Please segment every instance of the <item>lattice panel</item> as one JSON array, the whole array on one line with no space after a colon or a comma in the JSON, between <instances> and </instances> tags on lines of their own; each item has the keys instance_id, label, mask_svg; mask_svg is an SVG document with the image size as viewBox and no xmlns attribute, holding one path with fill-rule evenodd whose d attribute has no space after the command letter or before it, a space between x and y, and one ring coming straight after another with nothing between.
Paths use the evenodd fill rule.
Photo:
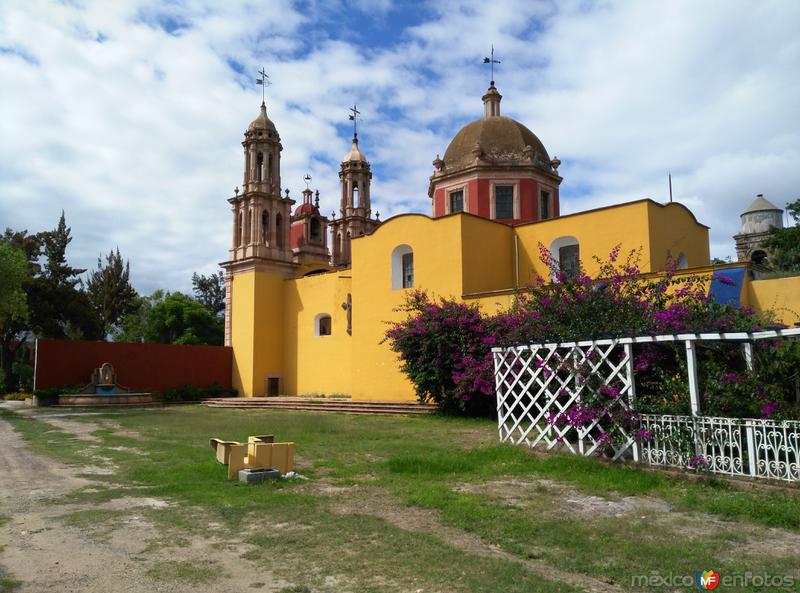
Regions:
<instances>
[{"instance_id":1,"label":"lattice panel","mask_svg":"<svg viewBox=\"0 0 800 593\"><path fill-rule=\"evenodd\" d=\"M611 451L615 460L636 444L628 428L616 420L620 417L633 418L634 387L632 377L632 352L629 345L622 347L615 340L602 344L557 344L524 346L494 351L496 389L498 397L498 422L501 441L550 448L561 447L575 454L588 455ZM585 413L586 419L576 424L557 421L572 413ZM598 396L598 390L602 385L619 394L614 397Z\"/></svg>"}]
</instances>

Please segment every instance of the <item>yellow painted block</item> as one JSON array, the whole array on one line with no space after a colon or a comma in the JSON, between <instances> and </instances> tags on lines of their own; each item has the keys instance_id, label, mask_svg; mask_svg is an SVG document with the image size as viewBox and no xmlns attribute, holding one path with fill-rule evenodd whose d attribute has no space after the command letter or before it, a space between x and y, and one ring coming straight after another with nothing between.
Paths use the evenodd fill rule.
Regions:
<instances>
[{"instance_id":1,"label":"yellow painted block","mask_svg":"<svg viewBox=\"0 0 800 593\"><path fill-rule=\"evenodd\" d=\"M234 445L240 445L240 443L231 441L223 441L216 439L211 439L218 441L216 445L216 457L218 462L227 465L229 462L230 451L230 447Z\"/></svg>"},{"instance_id":2,"label":"yellow painted block","mask_svg":"<svg viewBox=\"0 0 800 593\"><path fill-rule=\"evenodd\" d=\"M248 466L252 468L272 468L273 451L274 445L271 443L249 442L247 460Z\"/></svg>"},{"instance_id":3,"label":"yellow painted block","mask_svg":"<svg viewBox=\"0 0 800 593\"><path fill-rule=\"evenodd\" d=\"M274 435L257 435L253 436L248 436L248 443L258 442L265 443L274 443Z\"/></svg>"},{"instance_id":4,"label":"yellow painted block","mask_svg":"<svg viewBox=\"0 0 800 593\"><path fill-rule=\"evenodd\" d=\"M245 455L246 451L246 446L242 444L228 444L228 479L233 479L237 477L239 470L244 469L247 465L247 459Z\"/></svg>"},{"instance_id":5,"label":"yellow painted block","mask_svg":"<svg viewBox=\"0 0 800 593\"><path fill-rule=\"evenodd\" d=\"M278 470L283 474L285 474L293 470L294 452L294 443L276 443L272 445L272 467Z\"/></svg>"}]
</instances>

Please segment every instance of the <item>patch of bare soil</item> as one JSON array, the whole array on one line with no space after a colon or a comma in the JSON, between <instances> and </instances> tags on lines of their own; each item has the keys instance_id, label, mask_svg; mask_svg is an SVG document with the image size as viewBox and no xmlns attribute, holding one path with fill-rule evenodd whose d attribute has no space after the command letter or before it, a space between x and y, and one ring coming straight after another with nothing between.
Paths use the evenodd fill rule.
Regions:
<instances>
[{"instance_id":1,"label":"patch of bare soil","mask_svg":"<svg viewBox=\"0 0 800 593\"><path fill-rule=\"evenodd\" d=\"M246 551L239 543L200 536L189 537L187 545L163 546L164 533L144 516L144 511L169 505L168 501L152 498L128 496L101 504L50 504L42 499L62 496L80 488L92 486L93 481L77 475L86 473L86 467L66 465L31 453L7 422L0 420L0 513L10 519L0 530L0 564L8 577L22 582L18 593L41 593L45 591L64 593L149 593L157 592L186 593L191 591L210 590L221 593L239 593L243 591L276 591L288 585L241 556ZM192 566L211 566L214 570L207 583L190 582L177 577L156 577L147 573L164 560ZM59 517L83 511L89 513L99 510L118 511L101 526L108 531L103 538L94 537L95 525L68 526ZM85 431L85 422L71 422L60 426ZM150 542L162 542L156 552L148 551Z\"/></svg>"},{"instance_id":2,"label":"patch of bare soil","mask_svg":"<svg viewBox=\"0 0 800 593\"><path fill-rule=\"evenodd\" d=\"M397 527L409 531L434 535L446 543L462 551L482 557L490 557L521 564L531 571L553 581L566 582L587 592L598 593L613 593L624 591L620 587L589 576L565 572L543 561L531 559L524 559L509 553L473 534L443 524L438 513L432 510L404 506L398 501L381 493L378 489L370 486L355 485L347 488L348 496L331 502L331 511L341 514L363 514L378 517ZM333 489L329 486L318 488L318 492L324 494ZM337 494L341 493L342 489L333 491Z\"/></svg>"},{"instance_id":3,"label":"patch of bare soil","mask_svg":"<svg viewBox=\"0 0 800 593\"><path fill-rule=\"evenodd\" d=\"M464 484L454 487L456 491L475 493L488 497L500 505L532 510L550 516L577 516L586 521L607 517L626 519L633 523L646 519L650 528L641 537L661 538L666 532L680 538L699 539L734 530L738 537L745 536L745 541L738 541L730 547L732 557L743 554L778 557L792 557L800 547L800 533L787 530L732 522L710 514L679 511L663 499L647 496L624 496L605 498L579 492L565 484L546 479L506 479L489 481L481 484Z\"/></svg>"}]
</instances>

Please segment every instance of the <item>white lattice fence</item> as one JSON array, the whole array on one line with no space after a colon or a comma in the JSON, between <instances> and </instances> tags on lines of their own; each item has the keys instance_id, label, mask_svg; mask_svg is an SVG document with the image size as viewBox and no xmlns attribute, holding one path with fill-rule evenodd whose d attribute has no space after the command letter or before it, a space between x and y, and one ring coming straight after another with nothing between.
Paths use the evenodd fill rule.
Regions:
<instances>
[{"instance_id":1,"label":"white lattice fence","mask_svg":"<svg viewBox=\"0 0 800 593\"><path fill-rule=\"evenodd\" d=\"M626 455L652 465L699 468L716 473L793 481L800 481L800 422L708 417L701 415L695 344L702 341L725 341L741 343L748 366L752 366L752 343L762 339L798 339L800 328L746 333L665 335L560 343L545 343L493 349L500 441L550 449L558 447L576 454L589 455L600 453L610 454L615 460ZM684 341L692 416L637 414L635 410L635 387L633 365L633 344Z\"/></svg>"},{"instance_id":2,"label":"white lattice fence","mask_svg":"<svg viewBox=\"0 0 800 593\"><path fill-rule=\"evenodd\" d=\"M524 346L494 351L496 389L498 396L498 420L501 441L532 446L543 444L549 449L561 446L574 453L591 456L600 449L613 451L615 460L631 449L637 458L636 442L625 423L633 418L632 406L634 391L632 376L632 349L630 344L619 346L615 340L604 344L551 344Z\"/></svg>"}]
</instances>

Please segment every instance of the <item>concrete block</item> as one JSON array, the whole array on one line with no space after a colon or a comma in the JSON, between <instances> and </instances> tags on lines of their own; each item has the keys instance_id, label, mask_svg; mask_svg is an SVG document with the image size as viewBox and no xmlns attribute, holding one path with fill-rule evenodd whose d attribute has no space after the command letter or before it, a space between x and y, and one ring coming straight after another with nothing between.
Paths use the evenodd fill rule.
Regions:
<instances>
[{"instance_id":1,"label":"concrete block","mask_svg":"<svg viewBox=\"0 0 800 593\"><path fill-rule=\"evenodd\" d=\"M280 478L281 474L278 470L270 468L246 468L239 471L238 474L239 481L248 484L254 484L261 483L265 481Z\"/></svg>"}]
</instances>

